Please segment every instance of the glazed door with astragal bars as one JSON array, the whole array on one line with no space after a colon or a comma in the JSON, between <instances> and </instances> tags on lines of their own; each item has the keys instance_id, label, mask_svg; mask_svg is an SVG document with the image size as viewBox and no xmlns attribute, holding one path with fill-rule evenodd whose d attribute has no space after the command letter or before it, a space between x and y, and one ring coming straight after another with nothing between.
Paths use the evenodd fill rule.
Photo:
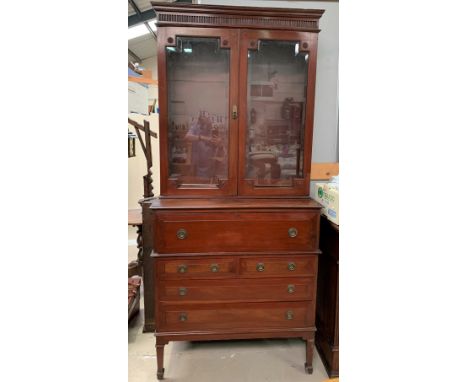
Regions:
<instances>
[{"instance_id":1,"label":"glazed door with astragal bars","mask_svg":"<svg viewBox=\"0 0 468 382\"><path fill-rule=\"evenodd\" d=\"M163 56L159 64L159 92L168 96L160 98L161 124L167 128L161 130L161 156L167 159L162 161L161 175L167 180L161 184L161 195L199 196L216 195L235 195L237 191L237 111L237 82L238 34L234 31L208 28L204 29L178 28L167 28L157 37L166 43L160 44L158 54Z\"/></svg>"},{"instance_id":2,"label":"glazed door with astragal bars","mask_svg":"<svg viewBox=\"0 0 468 382\"><path fill-rule=\"evenodd\" d=\"M316 35L298 32L258 31L243 30L240 36L240 78L239 93L245 96L240 98L239 143L239 194L249 196L268 196L309 195L309 186L312 136L311 127L313 119L313 93L315 73L315 53Z\"/></svg>"},{"instance_id":3,"label":"glazed door with astragal bars","mask_svg":"<svg viewBox=\"0 0 468 382\"><path fill-rule=\"evenodd\" d=\"M309 196L315 78L317 34L305 32L198 28L173 28L167 27L158 34L158 38L166 43L158 45L159 63L160 122L161 156L161 196L209 197L214 196L248 196L270 197Z\"/></svg>"}]
</instances>

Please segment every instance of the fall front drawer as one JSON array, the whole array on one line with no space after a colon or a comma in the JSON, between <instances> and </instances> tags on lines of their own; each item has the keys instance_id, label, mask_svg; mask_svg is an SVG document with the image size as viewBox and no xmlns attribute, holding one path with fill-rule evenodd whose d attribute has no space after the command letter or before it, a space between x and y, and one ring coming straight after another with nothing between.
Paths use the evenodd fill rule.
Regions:
<instances>
[{"instance_id":1,"label":"fall front drawer","mask_svg":"<svg viewBox=\"0 0 468 382\"><path fill-rule=\"evenodd\" d=\"M229 257L222 257L218 258L208 257L203 258L191 259L186 258L165 260L159 259L157 260L156 265L158 278L163 279L178 279L201 278L223 278L235 276L237 272L236 259Z\"/></svg>"},{"instance_id":2,"label":"fall front drawer","mask_svg":"<svg viewBox=\"0 0 468 382\"><path fill-rule=\"evenodd\" d=\"M200 304L199 305L160 303L158 315L158 332L173 330L177 331L200 330L227 329L272 328L302 328L314 326L314 301L304 301L302 302L279 302L216 304Z\"/></svg>"},{"instance_id":3,"label":"fall front drawer","mask_svg":"<svg viewBox=\"0 0 468 382\"><path fill-rule=\"evenodd\" d=\"M242 211L194 213L170 212L157 211L155 226L155 243L157 252L161 254L168 253L236 252L273 251L314 251L318 249L318 235L319 211L310 210L306 211L278 212L246 212Z\"/></svg>"},{"instance_id":4,"label":"fall front drawer","mask_svg":"<svg viewBox=\"0 0 468 382\"><path fill-rule=\"evenodd\" d=\"M287 301L312 300L315 295L315 280L312 278L274 278L272 279L240 279L218 280L174 280L160 281L158 289L158 296L159 300L164 302L175 301L179 302L234 301Z\"/></svg>"},{"instance_id":5,"label":"fall front drawer","mask_svg":"<svg viewBox=\"0 0 468 382\"><path fill-rule=\"evenodd\" d=\"M242 277L261 277L284 276L292 277L301 276L315 276L317 271L317 255L296 256L290 255L281 255L283 256L270 257L266 256L244 257L240 259L240 266L239 272Z\"/></svg>"}]
</instances>

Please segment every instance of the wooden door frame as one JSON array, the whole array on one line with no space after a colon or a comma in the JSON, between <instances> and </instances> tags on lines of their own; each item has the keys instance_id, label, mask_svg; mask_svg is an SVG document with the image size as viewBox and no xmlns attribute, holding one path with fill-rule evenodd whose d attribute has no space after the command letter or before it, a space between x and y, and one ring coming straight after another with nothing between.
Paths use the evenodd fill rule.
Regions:
<instances>
[{"instance_id":1,"label":"wooden door frame","mask_svg":"<svg viewBox=\"0 0 468 382\"><path fill-rule=\"evenodd\" d=\"M233 119L231 113L233 106L237 104L238 94L238 79L239 31L220 28L163 27L158 30L158 43L157 47L158 67L159 113L160 135L160 163L161 197L215 197L232 196L237 194L237 159L238 137L238 119ZM178 37L215 37L220 38L221 48L230 49L229 81L229 108L228 112L229 122L228 176L220 188L179 188L175 182L169 178L168 131L168 97L166 57L166 47L175 45Z\"/></svg>"},{"instance_id":2,"label":"wooden door frame","mask_svg":"<svg viewBox=\"0 0 468 382\"><path fill-rule=\"evenodd\" d=\"M310 191L310 174L312 151L315 93L316 60L317 56L318 32L267 30L241 30L240 37L239 65L240 69L239 78L239 94L246 95L239 102L239 146L238 189L240 196L256 196L267 197L290 196L308 196ZM248 51L258 46L258 40L298 41L300 45L300 52L307 52L309 56L307 76L307 90L305 110L306 114L305 119L304 145L303 149L304 155L304 165L303 178L295 178L293 187L255 187L253 181L245 177L247 126L248 126L247 93L248 66L247 55Z\"/></svg>"}]
</instances>

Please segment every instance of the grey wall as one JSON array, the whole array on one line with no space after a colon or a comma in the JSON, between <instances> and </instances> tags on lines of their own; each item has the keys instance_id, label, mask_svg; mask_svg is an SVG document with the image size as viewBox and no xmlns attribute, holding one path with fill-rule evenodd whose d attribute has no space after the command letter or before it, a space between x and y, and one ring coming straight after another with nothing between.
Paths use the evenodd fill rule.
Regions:
<instances>
[{"instance_id":1,"label":"grey wall","mask_svg":"<svg viewBox=\"0 0 468 382\"><path fill-rule=\"evenodd\" d=\"M279 1L257 0L198 0L198 4L211 4L268 7L307 8L323 9L326 10L319 23L321 31L319 37L317 71L315 113L313 148L312 162L338 162L338 56L339 50L338 39L339 3L332 1Z\"/></svg>"}]
</instances>

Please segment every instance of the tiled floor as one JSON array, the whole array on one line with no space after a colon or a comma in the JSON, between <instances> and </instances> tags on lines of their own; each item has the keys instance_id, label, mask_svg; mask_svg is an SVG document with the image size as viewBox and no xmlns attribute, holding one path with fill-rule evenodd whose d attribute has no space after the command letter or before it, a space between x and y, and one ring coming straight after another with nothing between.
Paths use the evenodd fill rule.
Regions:
<instances>
[{"instance_id":1,"label":"tiled floor","mask_svg":"<svg viewBox=\"0 0 468 382\"><path fill-rule=\"evenodd\" d=\"M165 346L165 380L181 382L257 382L261 381L280 382L322 382L328 378L318 353L314 352L313 366L314 370L312 375L306 374L304 370L305 354L305 343L299 339L289 340L250 340L195 342L172 342ZM140 314L129 323L128 330L128 356L129 382L139 382L156 381L156 368L155 339L153 333L142 333L144 307L142 298ZM136 250L132 240L136 237L129 228L129 261L136 259Z\"/></svg>"}]
</instances>

